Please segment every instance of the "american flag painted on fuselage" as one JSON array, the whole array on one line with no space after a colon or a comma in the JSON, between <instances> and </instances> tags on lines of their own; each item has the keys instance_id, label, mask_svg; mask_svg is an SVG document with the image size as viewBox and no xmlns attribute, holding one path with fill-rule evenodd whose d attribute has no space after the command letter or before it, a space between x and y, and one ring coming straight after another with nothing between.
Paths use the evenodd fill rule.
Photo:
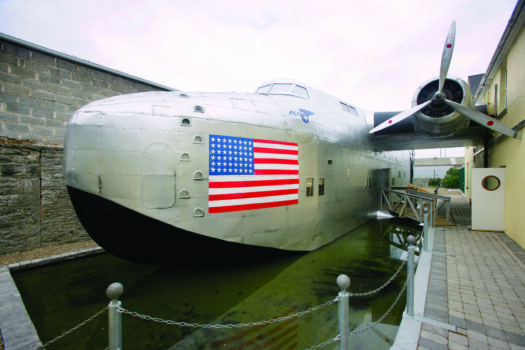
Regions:
<instances>
[{"instance_id":1,"label":"american flag painted on fuselage","mask_svg":"<svg viewBox=\"0 0 525 350\"><path fill-rule=\"evenodd\" d=\"M209 213L220 213L267 208L298 204L299 176L298 144L286 142L209 134Z\"/></svg>"}]
</instances>

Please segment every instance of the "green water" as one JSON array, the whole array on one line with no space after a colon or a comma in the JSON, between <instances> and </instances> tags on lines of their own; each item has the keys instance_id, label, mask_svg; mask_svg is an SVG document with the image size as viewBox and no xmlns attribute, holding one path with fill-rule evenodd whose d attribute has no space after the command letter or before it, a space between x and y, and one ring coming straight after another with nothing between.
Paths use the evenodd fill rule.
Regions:
<instances>
[{"instance_id":1,"label":"green water","mask_svg":"<svg viewBox=\"0 0 525 350\"><path fill-rule=\"evenodd\" d=\"M122 308L169 320L202 323L240 323L264 320L305 310L335 298L339 290L335 281L338 275L344 273L351 278L350 292L358 293L377 288L390 278L400 265L406 253L400 244L407 232L417 234L419 228L386 221L373 221L351 232L335 242L314 252L279 257L266 262L252 262L240 261L234 264L192 264L170 267L130 263L108 254L103 254L19 272L12 274L43 344L75 326L106 306L109 301L104 292L110 283L119 282L125 286L122 298ZM123 315L123 349L304 349L332 338L337 334L337 304L300 318L265 326L230 330L205 330L165 325ZM352 329L365 326L381 317L399 294L405 281L406 274L404 269L395 281L376 295L350 299L350 320ZM351 338L353 349L387 349L392 345L405 305L405 295L379 327ZM77 331L51 345L46 349L105 349L107 345L107 312ZM332 345L326 349L336 348Z\"/></svg>"}]
</instances>

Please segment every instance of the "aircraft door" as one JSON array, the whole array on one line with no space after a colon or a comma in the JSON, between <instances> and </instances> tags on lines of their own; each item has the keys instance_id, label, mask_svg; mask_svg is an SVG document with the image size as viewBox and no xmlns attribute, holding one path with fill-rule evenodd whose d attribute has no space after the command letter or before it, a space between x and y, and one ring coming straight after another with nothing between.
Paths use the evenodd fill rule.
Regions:
<instances>
[{"instance_id":1,"label":"aircraft door","mask_svg":"<svg viewBox=\"0 0 525 350\"><path fill-rule=\"evenodd\" d=\"M170 146L164 143L154 143L148 146L143 153L142 160L142 203L146 208L157 209L171 208L175 203L175 178L174 155Z\"/></svg>"},{"instance_id":2,"label":"aircraft door","mask_svg":"<svg viewBox=\"0 0 525 350\"><path fill-rule=\"evenodd\" d=\"M392 171L390 168L384 168L382 169L374 169L374 181L373 179L374 186L372 187L379 188L390 188L390 175Z\"/></svg>"},{"instance_id":3,"label":"aircraft door","mask_svg":"<svg viewBox=\"0 0 525 350\"><path fill-rule=\"evenodd\" d=\"M379 186L381 188L390 188L390 184L391 170L390 168L383 168L385 169L380 169Z\"/></svg>"},{"instance_id":4,"label":"aircraft door","mask_svg":"<svg viewBox=\"0 0 525 350\"><path fill-rule=\"evenodd\" d=\"M381 169L372 169L371 173L372 181L371 188L380 189L380 188L384 188L389 189L390 187L390 180L391 168L385 168Z\"/></svg>"},{"instance_id":5,"label":"aircraft door","mask_svg":"<svg viewBox=\"0 0 525 350\"><path fill-rule=\"evenodd\" d=\"M473 168L472 173L472 230L504 231L504 216L505 194L505 180L506 168Z\"/></svg>"}]
</instances>

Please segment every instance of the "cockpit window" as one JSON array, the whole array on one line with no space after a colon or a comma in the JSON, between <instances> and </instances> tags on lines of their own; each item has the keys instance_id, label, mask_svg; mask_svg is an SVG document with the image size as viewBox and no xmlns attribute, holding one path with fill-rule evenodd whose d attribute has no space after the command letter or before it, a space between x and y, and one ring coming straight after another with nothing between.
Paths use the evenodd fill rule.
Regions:
<instances>
[{"instance_id":1,"label":"cockpit window","mask_svg":"<svg viewBox=\"0 0 525 350\"><path fill-rule=\"evenodd\" d=\"M272 94L288 94L291 92L293 84L285 83L274 83L270 89L269 93Z\"/></svg>"},{"instance_id":2,"label":"cockpit window","mask_svg":"<svg viewBox=\"0 0 525 350\"><path fill-rule=\"evenodd\" d=\"M303 98L306 99L310 98L309 97L307 90L307 89L301 86L297 85L295 85L292 92L293 94Z\"/></svg>"},{"instance_id":3,"label":"cockpit window","mask_svg":"<svg viewBox=\"0 0 525 350\"><path fill-rule=\"evenodd\" d=\"M340 102L341 108L342 106L343 111L350 113L351 115L356 116L358 115L356 109L353 107L343 102Z\"/></svg>"},{"instance_id":4,"label":"cockpit window","mask_svg":"<svg viewBox=\"0 0 525 350\"><path fill-rule=\"evenodd\" d=\"M298 97L305 99L309 99L309 94L307 88L293 83L273 83L271 84L263 85L256 90L256 93L262 94L266 94L273 95L271 94L280 95L290 95Z\"/></svg>"},{"instance_id":5,"label":"cockpit window","mask_svg":"<svg viewBox=\"0 0 525 350\"><path fill-rule=\"evenodd\" d=\"M265 94L269 92L269 91L272 86L272 84L270 84L262 86L257 89L256 93Z\"/></svg>"}]
</instances>

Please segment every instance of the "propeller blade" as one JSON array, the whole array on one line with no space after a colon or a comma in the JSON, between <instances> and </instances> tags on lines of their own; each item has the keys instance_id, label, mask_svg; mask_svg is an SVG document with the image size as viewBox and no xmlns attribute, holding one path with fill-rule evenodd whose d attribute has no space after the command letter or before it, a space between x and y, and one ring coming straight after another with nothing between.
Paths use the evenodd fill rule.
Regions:
<instances>
[{"instance_id":1,"label":"propeller blade","mask_svg":"<svg viewBox=\"0 0 525 350\"><path fill-rule=\"evenodd\" d=\"M432 101L430 100L426 102L418 105L409 110L400 113L385 121L368 132L370 133L374 133L381 130L394 125L403 120L411 116L426 106Z\"/></svg>"},{"instance_id":2,"label":"propeller blade","mask_svg":"<svg viewBox=\"0 0 525 350\"><path fill-rule=\"evenodd\" d=\"M515 131L500 122L499 121L473 109L454 102L453 101L445 100L445 103L466 117L478 123L483 126L495 131L513 138L515 137Z\"/></svg>"},{"instance_id":3,"label":"propeller blade","mask_svg":"<svg viewBox=\"0 0 525 350\"><path fill-rule=\"evenodd\" d=\"M441 62L439 81L439 91L441 92L443 89L450 65L454 48L456 28L456 21L453 21L450 27L449 32L446 39L443 51Z\"/></svg>"}]
</instances>

